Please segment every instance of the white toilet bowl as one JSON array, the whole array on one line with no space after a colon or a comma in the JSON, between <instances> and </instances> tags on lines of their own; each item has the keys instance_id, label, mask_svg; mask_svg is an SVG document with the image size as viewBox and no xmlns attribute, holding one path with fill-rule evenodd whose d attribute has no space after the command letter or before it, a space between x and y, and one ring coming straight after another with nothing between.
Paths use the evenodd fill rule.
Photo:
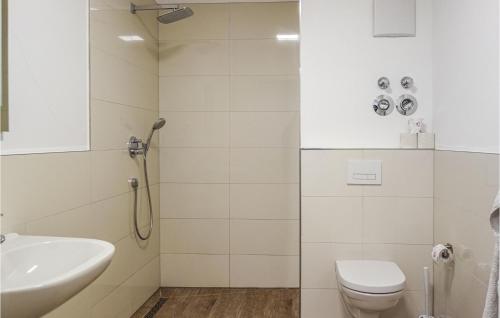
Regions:
<instances>
[{"instance_id":1,"label":"white toilet bowl","mask_svg":"<svg viewBox=\"0 0 500 318\"><path fill-rule=\"evenodd\" d=\"M405 276L397 265L394 262L363 260L336 261L336 274L342 298L350 314L355 318L378 318L382 312L395 307L404 294L406 282Z\"/></svg>"}]
</instances>

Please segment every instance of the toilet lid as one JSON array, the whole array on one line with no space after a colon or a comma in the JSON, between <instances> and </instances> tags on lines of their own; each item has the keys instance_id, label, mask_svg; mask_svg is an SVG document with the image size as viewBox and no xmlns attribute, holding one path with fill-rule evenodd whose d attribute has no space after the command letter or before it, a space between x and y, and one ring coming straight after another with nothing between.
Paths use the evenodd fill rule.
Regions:
<instances>
[{"instance_id":1,"label":"toilet lid","mask_svg":"<svg viewBox=\"0 0 500 318\"><path fill-rule=\"evenodd\" d=\"M396 263L384 261L360 260L349 260L347 261L336 261L336 266L337 278L342 285L350 289L361 292L377 294L394 293L404 289L406 280L405 276Z\"/></svg>"}]
</instances>

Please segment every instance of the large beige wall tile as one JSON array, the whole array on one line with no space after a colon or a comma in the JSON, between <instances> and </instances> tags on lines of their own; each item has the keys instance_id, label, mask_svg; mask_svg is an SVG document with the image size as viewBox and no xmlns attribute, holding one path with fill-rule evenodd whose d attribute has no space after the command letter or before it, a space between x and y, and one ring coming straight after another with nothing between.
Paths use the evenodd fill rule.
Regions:
<instances>
[{"instance_id":1,"label":"large beige wall tile","mask_svg":"<svg viewBox=\"0 0 500 318\"><path fill-rule=\"evenodd\" d=\"M180 40L178 41L170 41L160 42L160 76L183 75L225 75L229 74L229 45L227 40Z\"/></svg>"},{"instance_id":2,"label":"large beige wall tile","mask_svg":"<svg viewBox=\"0 0 500 318\"><path fill-rule=\"evenodd\" d=\"M161 254L161 285L172 287L229 287L229 255L207 255L185 254Z\"/></svg>"},{"instance_id":3,"label":"large beige wall tile","mask_svg":"<svg viewBox=\"0 0 500 318\"><path fill-rule=\"evenodd\" d=\"M49 215L66 211L89 204L91 197L91 181L90 154L86 152L77 152L73 153L60 153L8 156L1 157L2 175L1 179L2 199L2 226L6 228L15 225L38 219Z\"/></svg>"},{"instance_id":4,"label":"large beige wall tile","mask_svg":"<svg viewBox=\"0 0 500 318\"><path fill-rule=\"evenodd\" d=\"M280 3L245 3L231 4L231 39L251 39L276 38L277 34L299 34L299 5L295 2L284 2Z\"/></svg>"},{"instance_id":5,"label":"large beige wall tile","mask_svg":"<svg viewBox=\"0 0 500 318\"><path fill-rule=\"evenodd\" d=\"M275 39L265 39L261 40L231 40L231 54L230 58L231 68L231 74L240 75L285 75L298 74L299 68L299 46L297 42L293 42L287 41L281 42Z\"/></svg>"},{"instance_id":6,"label":"large beige wall tile","mask_svg":"<svg viewBox=\"0 0 500 318\"><path fill-rule=\"evenodd\" d=\"M229 22L230 18L229 13L229 4L189 4L189 7L194 11L194 15L184 20L171 24L164 25L160 23L160 41L168 40L191 39L227 39L229 36Z\"/></svg>"},{"instance_id":7,"label":"large beige wall tile","mask_svg":"<svg viewBox=\"0 0 500 318\"><path fill-rule=\"evenodd\" d=\"M299 144L299 112L233 112L231 115L231 147L294 147L298 148Z\"/></svg>"},{"instance_id":8,"label":"large beige wall tile","mask_svg":"<svg viewBox=\"0 0 500 318\"><path fill-rule=\"evenodd\" d=\"M2 158L2 211L5 215L2 221L2 229L11 228L22 229L24 233L98 238L115 243L116 251L110 267L93 283L67 302L46 316L52 318L129 317L159 285L159 186L158 151L152 147L149 158L155 225L151 239L145 244L138 242L132 231L132 194L127 183L128 176L139 176L143 188L142 167L139 162L128 158L125 148L128 137L132 134L142 137L147 133L158 114L158 51L155 13L142 13L134 16L128 13L129 2L122 0L92 0L90 4L94 10L90 13L91 68L91 152L14 156ZM139 196L140 224L146 224L145 192L141 187ZM145 41L134 43L126 43L118 39L118 35L138 34ZM154 0L139 0L141 4L152 4ZM12 221L10 211L16 211ZM155 136L154 147L158 144ZM16 223L22 220L22 226Z\"/></svg>"},{"instance_id":9,"label":"large beige wall tile","mask_svg":"<svg viewBox=\"0 0 500 318\"><path fill-rule=\"evenodd\" d=\"M459 264L466 267L469 274L473 275L485 284L489 282L489 275L491 268L491 264L492 252L494 244L494 237L490 228L488 216L480 217L469 211L463 209L446 201L437 198L435 201L435 242L449 242L455 246L457 260Z\"/></svg>"},{"instance_id":10,"label":"large beige wall tile","mask_svg":"<svg viewBox=\"0 0 500 318\"><path fill-rule=\"evenodd\" d=\"M337 284L335 268L335 262L338 260L347 260L362 259L362 244L348 244L326 243L303 243L301 253L302 263L301 261L302 268L301 277L302 283L301 288L330 288L337 289Z\"/></svg>"},{"instance_id":11,"label":"large beige wall tile","mask_svg":"<svg viewBox=\"0 0 500 318\"><path fill-rule=\"evenodd\" d=\"M472 212L482 216L487 217L494 198L498 190L498 179L499 155L488 154L442 151L437 151L435 155L436 174L435 175L435 196L441 200L445 201L449 201L458 208Z\"/></svg>"},{"instance_id":12,"label":"large beige wall tile","mask_svg":"<svg viewBox=\"0 0 500 318\"><path fill-rule=\"evenodd\" d=\"M299 286L298 278L299 276L299 256L276 256L254 255L231 255L231 287L248 287L271 288L275 287L290 288L295 288Z\"/></svg>"},{"instance_id":13,"label":"large beige wall tile","mask_svg":"<svg viewBox=\"0 0 500 318\"><path fill-rule=\"evenodd\" d=\"M298 111L300 103L299 88L299 79L298 75L289 75L287 76L231 76L230 89L231 87L231 111Z\"/></svg>"},{"instance_id":14,"label":"large beige wall tile","mask_svg":"<svg viewBox=\"0 0 500 318\"><path fill-rule=\"evenodd\" d=\"M405 275L407 282L407 290L416 291L423 291L423 268L428 267L432 270L433 263L430 256L433 244L425 245L386 244L365 244L363 247L363 258L373 260L382 260L391 261L397 263Z\"/></svg>"},{"instance_id":15,"label":"large beige wall tile","mask_svg":"<svg viewBox=\"0 0 500 318\"><path fill-rule=\"evenodd\" d=\"M158 117L158 113L152 111L94 99L91 104L91 146L93 150L108 150L127 149L127 143L131 135L141 138L146 138L149 133L154 122Z\"/></svg>"},{"instance_id":16,"label":"large beige wall tile","mask_svg":"<svg viewBox=\"0 0 500 318\"><path fill-rule=\"evenodd\" d=\"M238 148L231 148L231 168L231 182L236 183L294 183L298 182L299 158L299 150L291 148L254 148L250 149Z\"/></svg>"},{"instance_id":17,"label":"large beige wall tile","mask_svg":"<svg viewBox=\"0 0 500 318\"><path fill-rule=\"evenodd\" d=\"M158 44L157 40L143 24L142 20L137 15L133 15L126 11L118 10L93 10L90 15L91 41L92 46L96 47L108 53L128 61L128 62L144 69L153 74L158 74ZM140 37L144 40L133 42L127 42L121 39L120 36L129 35L133 34Z\"/></svg>"},{"instance_id":18,"label":"large beige wall tile","mask_svg":"<svg viewBox=\"0 0 500 318\"><path fill-rule=\"evenodd\" d=\"M229 112L166 112L161 114L163 118L168 118L168 123L160 132L160 147L229 147L229 142L230 128L229 121L230 117Z\"/></svg>"},{"instance_id":19,"label":"large beige wall tile","mask_svg":"<svg viewBox=\"0 0 500 318\"><path fill-rule=\"evenodd\" d=\"M301 317L304 318L348 318L352 317L348 313L344 311L344 307L342 302L341 295L338 290L332 289L301 289Z\"/></svg>"},{"instance_id":20,"label":"large beige wall tile","mask_svg":"<svg viewBox=\"0 0 500 318\"><path fill-rule=\"evenodd\" d=\"M434 204L435 214L435 240L439 242L449 242L455 247L455 258L453 271L442 266L434 266L435 271L436 287L435 298L437 315L446 315L452 317L481 317L491 266L491 260L494 243L494 239L489 222L489 215L493 198L498 189L498 155L461 152L441 151L436 151L435 158L435 200Z\"/></svg>"},{"instance_id":21,"label":"large beige wall tile","mask_svg":"<svg viewBox=\"0 0 500 318\"><path fill-rule=\"evenodd\" d=\"M177 184L161 183L161 218L202 218L206 219L213 218L229 218L229 185L225 184Z\"/></svg>"},{"instance_id":22,"label":"large beige wall tile","mask_svg":"<svg viewBox=\"0 0 500 318\"><path fill-rule=\"evenodd\" d=\"M175 253L204 254L228 254L229 250L229 222L226 220L216 220L194 219L190 220L184 219L161 219L161 252L173 254Z\"/></svg>"},{"instance_id":23,"label":"large beige wall tile","mask_svg":"<svg viewBox=\"0 0 500 318\"><path fill-rule=\"evenodd\" d=\"M230 236L231 246L231 255L242 254L279 255L299 255L299 222L296 220L231 220Z\"/></svg>"},{"instance_id":24,"label":"large beige wall tile","mask_svg":"<svg viewBox=\"0 0 500 318\"><path fill-rule=\"evenodd\" d=\"M227 183L229 180L229 152L227 148L164 148L160 150L161 162L161 182L196 183Z\"/></svg>"},{"instance_id":25,"label":"large beige wall tile","mask_svg":"<svg viewBox=\"0 0 500 318\"><path fill-rule=\"evenodd\" d=\"M94 201L101 200L114 196L128 192L132 190L128 182L128 178L134 176L138 178L140 186L145 186L142 170L142 162L138 159L131 159L127 150L112 150L110 151L95 151L91 152L91 163L92 167L91 171L92 183L92 198Z\"/></svg>"},{"instance_id":26,"label":"large beige wall tile","mask_svg":"<svg viewBox=\"0 0 500 318\"><path fill-rule=\"evenodd\" d=\"M160 229L159 222L155 222L151 238L147 243L138 244L134 233L127 236L114 244L116 249L110 266L102 276L103 281L117 282L122 283L129 277L156 257L158 256L160 247L159 245Z\"/></svg>"},{"instance_id":27,"label":"large beige wall tile","mask_svg":"<svg viewBox=\"0 0 500 318\"><path fill-rule=\"evenodd\" d=\"M141 229L145 229L141 232L145 232L149 226L149 206L146 187L141 188L138 194L139 198L138 219L138 223ZM150 190L153 213L153 219L155 224L159 222L160 206L160 184L150 184ZM132 199L133 193L129 193L130 196L129 207L131 207L130 212L128 215L133 216L133 203Z\"/></svg>"},{"instance_id":28,"label":"large beige wall tile","mask_svg":"<svg viewBox=\"0 0 500 318\"><path fill-rule=\"evenodd\" d=\"M361 196L363 187L354 185L347 185L347 170L348 160L361 160L363 155L362 151L356 150L304 150L301 152L302 196Z\"/></svg>"},{"instance_id":29,"label":"large beige wall tile","mask_svg":"<svg viewBox=\"0 0 500 318\"><path fill-rule=\"evenodd\" d=\"M299 219L299 184L230 184L230 195L231 217L233 219Z\"/></svg>"},{"instance_id":30,"label":"large beige wall tile","mask_svg":"<svg viewBox=\"0 0 500 318\"><path fill-rule=\"evenodd\" d=\"M93 213L92 206L87 205L82 207L53 215L31 222L27 223L27 232L31 235L39 235L69 237L85 237L97 238L97 232L95 226L95 213Z\"/></svg>"},{"instance_id":31,"label":"large beige wall tile","mask_svg":"<svg viewBox=\"0 0 500 318\"><path fill-rule=\"evenodd\" d=\"M419 197L433 197L433 159L433 151L421 150L364 150L364 159L369 160L382 160L382 186L374 186L364 187L364 196L396 196Z\"/></svg>"},{"instance_id":32,"label":"large beige wall tile","mask_svg":"<svg viewBox=\"0 0 500 318\"><path fill-rule=\"evenodd\" d=\"M130 295L131 310L135 313L135 310L143 305L153 293L157 291L160 285L160 257L156 256L152 261L142 268L123 284L123 285L129 289Z\"/></svg>"},{"instance_id":33,"label":"large beige wall tile","mask_svg":"<svg viewBox=\"0 0 500 318\"><path fill-rule=\"evenodd\" d=\"M153 110L158 106L158 76L128 62L107 53L97 48L91 49L91 93L92 97L97 99Z\"/></svg>"},{"instance_id":34,"label":"large beige wall tile","mask_svg":"<svg viewBox=\"0 0 500 318\"><path fill-rule=\"evenodd\" d=\"M229 111L229 76L168 76L160 78L160 111Z\"/></svg>"},{"instance_id":35,"label":"large beige wall tile","mask_svg":"<svg viewBox=\"0 0 500 318\"><path fill-rule=\"evenodd\" d=\"M363 218L363 202L362 198L336 197L302 197L302 242L331 242L360 243L362 240Z\"/></svg>"},{"instance_id":36,"label":"large beige wall tile","mask_svg":"<svg viewBox=\"0 0 500 318\"><path fill-rule=\"evenodd\" d=\"M152 294L156 291L159 286L159 257L157 257L149 263L131 277L96 305L92 309L92 317L100 318L101 317L117 317L117 310L119 315L123 315L123 317L128 317L134 313L136 309L142 305L149 297Z\"/></svg>"},{"instance_id":37,"label":"large beige wall tile","mask_svg":"<svg viewBox=\"0 0 500 318\"><path fill-rule=\"evenodd\" d=\"M373 243L395 243L418 244L433 244L433 202L432 198L389 198L365 197L363 201L364 210L363 235L364 242Z\"/></svg>"},{"instance_id":38,"label":"large beige wall tile","mask_svg":"<svg viewBox=\"0 0 500 318\"><path fill-rule=\"evenodd\" d=\"M403 318L410 317L417 317L425 312L424 303L424 298L421 292L406 292L404 296L398 303L395 307L381 314L381 318L392 318L399 317Z\"/></svg>"}]
</instances>

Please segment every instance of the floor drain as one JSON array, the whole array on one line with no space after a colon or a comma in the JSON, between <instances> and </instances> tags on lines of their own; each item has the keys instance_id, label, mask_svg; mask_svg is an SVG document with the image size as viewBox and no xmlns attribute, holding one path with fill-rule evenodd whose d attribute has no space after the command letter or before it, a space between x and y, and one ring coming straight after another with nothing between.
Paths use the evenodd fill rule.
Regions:
<instances>
[{"instance_id":1,"label":"floor drain","mask_svg":"<svg viewBox=\"0 0 500 318\"><path fill-rule=\"evenodd\" d=\"M145 318L153 318L167 300L166 298L160 298L158 301L144 317Z\"/></svg>"}]
</instances>

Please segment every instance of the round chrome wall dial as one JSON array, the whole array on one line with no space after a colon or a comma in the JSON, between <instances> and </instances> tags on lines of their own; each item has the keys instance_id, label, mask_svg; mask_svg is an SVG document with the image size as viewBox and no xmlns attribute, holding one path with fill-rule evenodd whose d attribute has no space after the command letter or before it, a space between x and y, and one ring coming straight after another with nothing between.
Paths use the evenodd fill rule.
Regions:
<instances>
[{"instance_id":1,"label":"round chrome wall dial","mask_svg":"<svg viewBox=\"0 0 500 318\"><path fill-rule=\"evenodd\" d=\"M414 81L412 77L406 76L402 78L401 82L401 86L406 89L411 89L414 85Z\"/></svg>"},{"instance_id":2,"label":"round chrome wall dial","mask_svg":"<svg viewBox=\"0 0 500 318\"><path fill-rule=\"evenodd\" d=\"M390 86L390 82L388 78L386 77L383 77L379 78L377 83L379 88L384 90L389 88Z\"/></svg>"},{"instance_id":3,"label":"round chrome wall dial","mask_svg":"<svg viewBox=\"0 0 500 318\"><path fill-rule=\"evenodd\" d=\"M396 107L399 113L403 115L407 116L411 115L415 113L418 107L418 103L415 97L414 96L405 94L399 97Z\"/></svg>"},{"instance_id":4,"label":"round chrome wall dial","mask_svg":"<svg viewBox=\"0 0 500 318\"><path fill-rule=\"evenodd\" d=\"M372 106L374 111L379 115L382 116L386 116L388 115L393 111L394 107L394 103L393 99L389 96L385 95L379 95L374 101Z\"/></svg>"}]
</instances>

